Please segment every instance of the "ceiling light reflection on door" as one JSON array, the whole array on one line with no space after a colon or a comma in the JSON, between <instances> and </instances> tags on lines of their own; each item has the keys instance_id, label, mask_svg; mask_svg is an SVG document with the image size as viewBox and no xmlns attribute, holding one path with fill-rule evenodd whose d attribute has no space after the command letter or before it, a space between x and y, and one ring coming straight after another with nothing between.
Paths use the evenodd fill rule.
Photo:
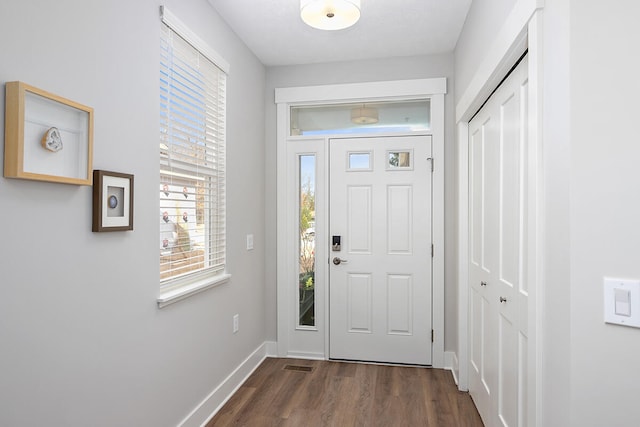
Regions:
<instances>
[{"instance_id":1,"label":"ceiling light reflection on door","mask_svg":"<svg viewBox=\"0 0 640 427\"><path fill-rule=\"evenodd\" d=\"M338 30L350 27L356 23L360 17L360 0L300 0L300 11L302 20L311 27L323 30Z\"/></svg>"}]
</instances>

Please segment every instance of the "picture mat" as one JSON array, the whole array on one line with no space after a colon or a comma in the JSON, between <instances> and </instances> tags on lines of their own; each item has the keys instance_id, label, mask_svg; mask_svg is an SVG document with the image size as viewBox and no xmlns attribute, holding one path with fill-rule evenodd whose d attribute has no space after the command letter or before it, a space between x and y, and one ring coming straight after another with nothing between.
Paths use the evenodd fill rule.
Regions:
<instances>
[{"instance_id":1,"label":"picture mat","mask_svg":"<svg viewBox=\"0 0 640 427\"><path fill-rule=\"evenodd\" d=\"M102 227L124 227L129 226L130 198L130 180L126 178L107 176L103 176L102 189L103 187L102 198L102 217L101 219ZM122 216L109 216L108 213L109 209L108 198L111 194L108 192L109 187L120 188L123 190L122 200L119 200L123 207Z\"/></svg>"},{"instance_id":2,"label":"picture mat","mask_svg":"<svg viewBox=\"0 0 640 427\"><path fill-rule=\"evenodd\" d=\"M84 179L88 179L89 137L89 113L30 92L25 90L24 156L23 161L23 172L46 175ZM55 127L59 130L63 146L62 150L53 153L42 146L42 138L51 127Z\"/></svg>"}]
</instances>

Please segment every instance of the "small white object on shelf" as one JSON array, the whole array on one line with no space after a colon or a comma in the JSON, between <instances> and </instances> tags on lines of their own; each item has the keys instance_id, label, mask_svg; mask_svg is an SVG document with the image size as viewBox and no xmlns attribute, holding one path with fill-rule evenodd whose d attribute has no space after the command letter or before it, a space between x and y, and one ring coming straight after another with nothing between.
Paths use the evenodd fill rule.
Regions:
<instances>
[{"instance_id":1,"label":"small white object on shelf","mask_svg":"<svg viewBox=\"0 0 640 427\"><path fill-rule=\"evenodd\" d=\"M63 145L59 130L55 127L52 127L46 131L42 139L42 146L46 149L53 152L57 152L63 149Z\"/></svg>"}]
</instances>

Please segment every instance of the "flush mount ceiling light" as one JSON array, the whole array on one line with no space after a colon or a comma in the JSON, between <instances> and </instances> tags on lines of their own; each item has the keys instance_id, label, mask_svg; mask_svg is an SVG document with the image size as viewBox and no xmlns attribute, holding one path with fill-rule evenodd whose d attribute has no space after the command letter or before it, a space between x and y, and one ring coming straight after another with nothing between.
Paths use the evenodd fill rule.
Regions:
<instances>
[{"instance_id":1,"label":"flush mount ceiling light","mask_svg":"<svg viewBox=\"0 0 640 427\"><path fill-rule=\"evenodd\" d=\"M353 108L351 111L351 122L358 124L373 124L379 122L378 110L375 108L365 107L364 105L360 108Z\"/></svg>"},{"instance_id":2,"label":"flush mount ceiling light","mask_svg":"<svg viewBox=\"0 0 640 427\"><path fill-rule=\"evenodd\" d=\"M300 0L300 11L302 20L307 24L312 27L323 30L338 30L350 27L356 23L360 17L360 0Z\"/></svg>"}]
</instances>

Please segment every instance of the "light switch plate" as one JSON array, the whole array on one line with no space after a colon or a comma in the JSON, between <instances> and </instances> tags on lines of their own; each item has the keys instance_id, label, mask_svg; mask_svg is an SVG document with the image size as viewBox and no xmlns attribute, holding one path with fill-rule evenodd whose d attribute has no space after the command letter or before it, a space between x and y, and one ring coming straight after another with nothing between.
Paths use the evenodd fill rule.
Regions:
<instances>
[{"instance_id":1,"label":"light switch plate","mask_svg":"<svg viewBox=\"0 0 640 427\"><path fill-rule=\"evenodd\" d=\"M604 278L604 322L609 323L640 328L640 280L635 280L611 278Z\"/></svg>"},{"instance_id":2,"label":"light switch plate","mask_svg":"<svg viewBox=\"0 0 640 427\"><path fill-rule=\"evenodd\" d=\"M246 249L249 250L253 250L254 248L254 235L252 234L247 234L246 239Z\"/></svg>"}]
</instances>

